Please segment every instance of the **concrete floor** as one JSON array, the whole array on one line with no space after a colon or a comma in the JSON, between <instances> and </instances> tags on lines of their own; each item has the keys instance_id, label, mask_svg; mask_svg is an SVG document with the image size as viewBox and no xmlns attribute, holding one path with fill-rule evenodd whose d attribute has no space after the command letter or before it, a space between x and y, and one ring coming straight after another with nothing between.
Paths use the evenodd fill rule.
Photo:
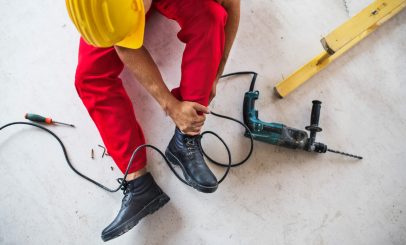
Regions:
<instances>
[{"instance_id":1,"label":"concrete floor","mask_svg":"<svg viewBox=\"0 0 406 245\"><path fill-rule=\"evenodd\" d=\"M279 1L243 1L240 30L225 72L253 70L259 73L257 87L261 93L257 106L264 121L276 121L301 129L308 125L312 99L323 100L321 119L322 132L318 138L333 148L363 155L366 159L358 161L332 154L319 155L284 149L256 141L253 157L243 166L232 170L229 176L213 195L202 194L180 183L157 154L151 153L149 167L158 182L171 198L171 202L155 214L146 218L131 231L109 244L377 244L406 244L406 149L403 142L406 132L406 10L399 14L361 43L284 100L273 97L272 87L321 51L319 39L368 4L372 0L301 0ZM81 171L111 187L116 185L115 179L121 175L110 158L101 158L100 136L77 95L73 84L77 55L78 35L68 19L63 1L46 0L40 1L0 0L0 82L0 125L14 121L23 121L24 112L40 113L77 125L76 129L65 127L51 127L65 142L74 165ZM122 193L110 194L79 178L66 165L60 148L53 138L37 129L19 126L2 131L0 135L0 244L102 244L99 233L114 217L121 203ZM180 77L180 63L183 46L176 38L177 24L155 14L148 25L146 43L170 88L176 86ZM124 71L124 80L149 143L165 149L174 126L144 89ZM211 106L214 111L241 119L243 94L248 88L248 76L223 80L218 86L218 95ZM243 131L238 125L209 116L204 129L218 131L230 145L234 159L241 159L247 152L248 140L241 136ZM212 138L206 138L204 148L222 160L224 152ZM96 160L90 159L90 148L95 149ZM212 167L219 177L224 170Z\"/></svg>"}]
</instances>

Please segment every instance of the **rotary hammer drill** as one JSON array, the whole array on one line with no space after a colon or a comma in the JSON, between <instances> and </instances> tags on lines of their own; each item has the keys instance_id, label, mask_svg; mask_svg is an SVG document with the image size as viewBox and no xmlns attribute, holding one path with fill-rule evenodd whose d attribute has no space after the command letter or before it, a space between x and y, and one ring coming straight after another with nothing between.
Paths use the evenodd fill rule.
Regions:
<instances>
[{"instance_id":1,"label":"rotary hammer drill","mask_svg":"<svg viewBox=\"0 0 406 245\"><path fill-rule=\"evenodd\" d=\"M316 134L322 131L322 129L319 125L321 102L317 100L313 100L313 105L311 113L310 125L304 128L310 132L310 135L305 131L294 128L292 128L280 123L270 122L272 123L264 122L258 118L258 110L255 109L255 102L259 96L259 91L254 90L255 82L258 74L254 72L238 72L227 74L226 76L246 74L250 74L253 75L249 91L245 93L243 104L243 121L250 130L253 139L280 146L293 149L300 149L311 152L324 153L331 152L359 159L363 157L339 151L333 150L327 147L327 145L316 141ZM245 136L249 136L246 131Z\"/></svg>"}]
</instances>

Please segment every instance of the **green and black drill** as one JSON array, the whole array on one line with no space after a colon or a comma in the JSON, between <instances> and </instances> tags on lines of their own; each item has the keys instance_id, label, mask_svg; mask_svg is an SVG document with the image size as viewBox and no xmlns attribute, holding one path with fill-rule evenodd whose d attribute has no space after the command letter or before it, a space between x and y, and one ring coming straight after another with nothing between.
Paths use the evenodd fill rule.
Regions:
<instances>
[{"instance_id":1,"label":"green and black drill","mask_svg":"<svg viewBox=\"0 0 406 245\"><path fill-rule=\"evenodd\" d=\"M306 131L288 127L284 124L271 122L269 123L261 121L258 117L258 110L255 109L255 102L259 96L259 91L254 90L255 82L258 74L254 72L237 72L226 75L252 74L253 76L249 91L245 93L243 105L243 116L244 122L251 132L253 139L280 146L293 149L300 149L311 152L324 153L331 152L359 159L363 158L360 156L354 155L339 151L333 150L328 148L327 145L316 141L316 134L322 131L322 129L319 125L321 102L314 99L311 114L310 125L304 128L310 132L310 137ZM249 136L246 131L246 136Z\"/></svg>"}]
</instances>

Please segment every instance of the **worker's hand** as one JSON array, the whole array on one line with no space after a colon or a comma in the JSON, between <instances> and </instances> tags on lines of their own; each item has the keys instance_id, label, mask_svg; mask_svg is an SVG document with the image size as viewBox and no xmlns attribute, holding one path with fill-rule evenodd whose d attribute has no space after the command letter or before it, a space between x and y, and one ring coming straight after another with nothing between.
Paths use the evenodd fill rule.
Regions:
<instances>
[{"instance_id":1,"label":"worker's hand","mask_svg":"<svg viewBox=\"0 0 406 245\"><path fill-rule=\"evenodd\" d=\"M216 90L217 84L219 79L217 78L214 82L212 88L209 98L209 105L213 99L216 95Z\"/></svg>"},{"instance_id":2,"label":"worker's hand","mask_svg":"<svg viewBox=\"0 0 406 245\"><path fill-rule=\"evenodd\" d=\"M178 101L169 107L168 114L172 119L178 128L184 133L188 135L199 135L205 120L205 114L210 113L208 108L198 103L194 102L183 101L183 102Z\"/></svg>"}]
</instances>

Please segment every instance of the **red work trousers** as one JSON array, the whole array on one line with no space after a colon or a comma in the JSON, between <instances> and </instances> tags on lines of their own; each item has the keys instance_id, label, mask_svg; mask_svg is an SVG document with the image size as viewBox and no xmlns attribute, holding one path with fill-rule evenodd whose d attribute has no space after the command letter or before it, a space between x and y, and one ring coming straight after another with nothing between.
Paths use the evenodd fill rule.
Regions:
<instances>
[{"instance_id":1,"label":"red work trousers","mask_svg":"<svg viewBox=\"0 0 406 245\"><path fill-rule=\"evenodd\" d=\"M91 46L81 39L80 43L78 64L75 79L75 85L78 93L95 124L109 153L121 171L125 172L132 153L140 145L145 143L143 132L136 118L131 101L126 92L119 77L124 67L114 48L99 48ZM183 101L192 101L207 106L210 94L223 53L225 40L225 26L227 19L227 14L223 7L213 0L155 0L152 6L168 18L177 21L181 28L177 35L180 40L186 44L182 60L180 86L172 90L173 95ZM142 169L147 163L145 147L144 150L138 153L134 160L129 173Z\"/></svg>"}]
</instances>

